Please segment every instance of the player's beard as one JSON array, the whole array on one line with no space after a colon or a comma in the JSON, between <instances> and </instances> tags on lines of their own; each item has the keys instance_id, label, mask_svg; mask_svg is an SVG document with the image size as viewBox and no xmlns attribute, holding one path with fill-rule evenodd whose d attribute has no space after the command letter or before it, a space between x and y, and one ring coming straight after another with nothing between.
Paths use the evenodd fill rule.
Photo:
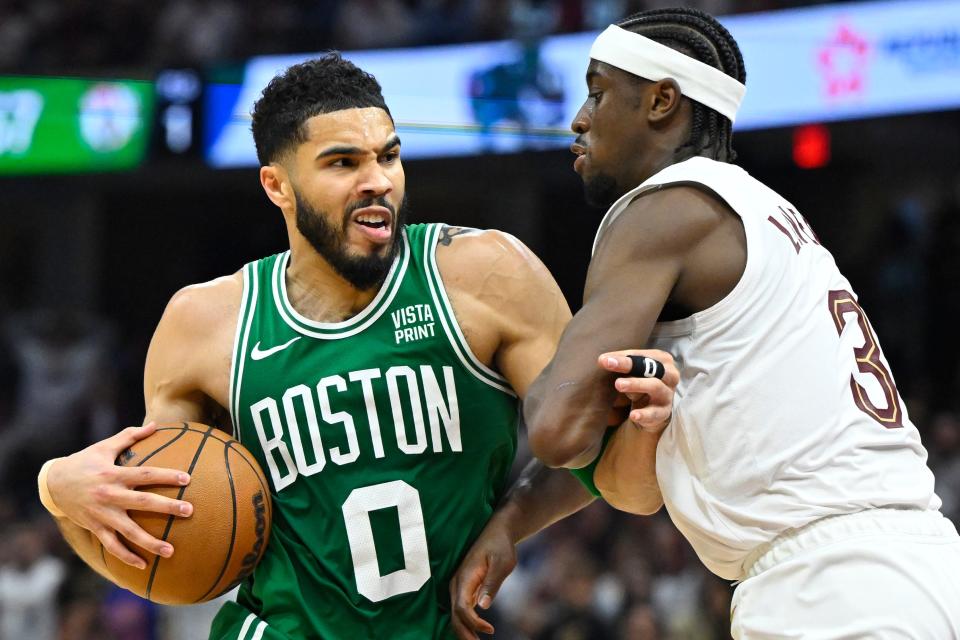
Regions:
<instances>
[{"instance_id":1,"label":"player's beard","mask_svg":"<svg viewBox=\"0 0 960 640\"><path fill-rule=\"evenodd\" d=\"M298 230L318 253L331 265L338 274L359 290L367 290L382 283L386 276L400 248L398 238L406 219L405 205L406 196L397 209L384 198L372 198L352 203L346 208L339 229L330 223L325 213L314 208L294 190L297 207L296 216L296 225ZM350 222L350 216L357 209L376 205L387 208L392 214L392 239L384 251L371 253L367 255L351 255L346 250L346 229Z\"/></svg>"},{"instance_id":2,"label":"player's beard","mask_svg":"<svg viewBox=\"0 0 960 640\"><path fill-rule=\"evenodd\" d=\"M585 197L588 204L595 207L607 209L625 192L613 177L608 174L602 173L597 173L589 178L584 178L583 182Z\"/></svg>"}]
</instances>

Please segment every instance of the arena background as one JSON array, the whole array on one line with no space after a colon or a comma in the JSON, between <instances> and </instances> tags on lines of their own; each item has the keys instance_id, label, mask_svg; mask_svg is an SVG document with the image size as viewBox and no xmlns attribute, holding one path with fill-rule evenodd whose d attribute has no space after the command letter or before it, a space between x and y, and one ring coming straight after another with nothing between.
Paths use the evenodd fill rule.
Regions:
<instances>
[{"instance_id":1,"label":"arena background","mask_svg":"<svg viewBox=\"0 0 960 640\"><path fill-rule=\"evenodd\" d=\"M215 87L237 86L252 56L511 41L529 44L551 35L590 32L634 11L666 3L622 0L256 0L176 0L159 4L122 0L8 0L0 8L0 158L0 640L175 640L204 637L212 606L174 609L150 605L102 581L71 556L35 499L35 474L42 460L69 452L142 418L142 368L146 346L167 300L179 287L235 271L246 261L284 249L286 239L279 212L264 198L254 167L212 168L207 146ZM807 218L854 286L890 361L901 393L928 449L946 515L960 519L960 421L957 414L960 295L960 97L932 103L924 80L933 72L960 85L960 17L935 11L896 47L912 67L891 85L905 97L902 109L852 115L881 47L857 21L862 11L920 5L916 2L838 3L705 0L685 3L733 19L764 11L801 27L812 11L840 9L838 24L819 44L833 52L811 66L846 83L853 100L826 101L818 116L797 116L792 123L743 129L734 136L740 165L790 199ZM631 518L598 504L523 544L519 569L498 598L493 615L499 638L562 638L701 639L728 638L730 586L706 572L663 512L649 518ZM478 150L405 160L412 220L504 229L525 241L551 269L574 310L579 306L593 232L601 214L584 206L579 182L551 107L557 96L540 86L539 103L524 116L479 111L460 131L482 136ZM136 136L144 137L143 153L133 150L130 168L113 171L88 154L66 169L58 162L70 154L65 137L54 137L46 156L23 141L23 86L31 86L55 106L44 82L59 77L138 81L145 94ZM803 80L790 77L781 92L802 102ZM791 41L771 37L767 43L771 60ZM543 119L516 135L508 133L525 117ZM584 89L565 85L566 100L580 103ZM100 149L112 145L101 121ZM458 49L443 48L433 57L457 56Z\"/></svg>"}]
</instances>

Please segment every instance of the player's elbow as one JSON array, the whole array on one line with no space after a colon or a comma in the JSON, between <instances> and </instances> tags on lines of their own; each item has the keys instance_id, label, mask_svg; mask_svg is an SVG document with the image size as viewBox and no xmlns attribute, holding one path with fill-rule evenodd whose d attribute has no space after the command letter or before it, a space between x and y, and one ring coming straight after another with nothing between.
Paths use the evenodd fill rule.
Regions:
<instances>
[{"instance_id":1,"label":"player's elbow","mask_svg":"<svg viewBox=\"0 0 960 640\"><path fill-rule=\"evenodd\" d=\"M583 452L585 447L574 438L570 438L568 434L559 433L555 430L544 429L537 431L529 430L529 442L533 455L540 459L546 466L554 468L565 467L575 468L583 465L578 463L578 459Z\"/></svg>"},{"instance_id":2,"label":"player's elbow","mask_svg":"<svg viewBox=\"0 0 960 640\"><path fill-rule=\"evenodd\" d=\"M581 467L593 460L581 460L584 452L589 449L591 443L568 421L553 412L540 410L526 417L529 441L532 453L546 465L553 468L564 467Z\"/></svg>"},{"instance_id":3,"label":"player's elbow","mask_svg":"<svg viewBox=\"0 0 960 640\"><path fill-rule=\"evenodd\" d=\"M561 467L578 468L590 463L596 455L599 436L585 428L585 413L582 408L573 408L568 403L555 399L545 402L539 378L525 399L523 416L532 453L546 465L555 468ZM592 452L593 457L583 459Z\"/></svg>"}]
</instances>

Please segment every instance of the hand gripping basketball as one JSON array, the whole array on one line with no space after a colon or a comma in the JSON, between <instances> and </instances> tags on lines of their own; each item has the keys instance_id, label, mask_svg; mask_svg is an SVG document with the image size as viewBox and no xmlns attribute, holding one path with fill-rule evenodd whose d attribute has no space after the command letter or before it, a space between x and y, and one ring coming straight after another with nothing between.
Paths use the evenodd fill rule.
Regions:
<instances>
[{"instance_id":1,"label":"hand gripping basketball","mask_svg":"<svg viewBox=\"0 0 960 640\"><path fill-rule=\"evenodd\" d=\"M208 425L185 422L157 425L154 432L121 452L116 462L119 467L134 469L146 463L190 474L190 484L172 487L145 486L141 491L189 502L195 507L190 517L176 519L171 515L131 510L129 517L148 534L173 546L177 552L169 558L144 554L148 567L145 571L123 563L112 555L102 554L106 573L117 584L144 598L163 604L194 604L212 599L232 589L248 576L262 557L269 540L272 510L268 483L256 460L249 451L229 435Z\"/></svg>"},{"instance_id":2,"label":"hand gripping basketball","mask_svg":"<svg viewBox=\"0 0 960 640\"><path fill-rule=\"evenodd\" d=\"M628 375L634 377L663 379L665 374L665 368L663 364L657 360L645 356L637 355L628 355L627 357L631 360L632 364Z\"/></svg>"}]
</instances>

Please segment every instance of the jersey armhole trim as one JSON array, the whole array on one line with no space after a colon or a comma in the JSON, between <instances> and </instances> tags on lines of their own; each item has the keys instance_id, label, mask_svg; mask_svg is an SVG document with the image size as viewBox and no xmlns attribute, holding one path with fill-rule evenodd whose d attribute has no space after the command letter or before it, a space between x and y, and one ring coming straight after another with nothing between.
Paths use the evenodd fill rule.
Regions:
<instances>
[{"instance_id":1,"label":"jersey armhole trim","mask_svg":"<svg viewBox=\"0 0 960 640\"><path fill-rule=\"evenodd\" d=\"M244 285L234 342L233 358L231 364L230 391L230 405L229 409L234 429L234 437L240 442L241 432L239 418L239 401L248 342L258 295L258 281L256 269L256 261L246 264L243 270Z\"/></svg>"},{"instance_id":2,"label":"jersey armhole trim","mask_svg":"<svg viewBox=\"0 0 960 640\"><path fill-rule=\"evenodd\" d=\"M515 398L516 394L510 387L508 382L504 377L480 362L469 346L462 332L442 281L436 259L436 249L442 224L433 224L425 235L424 256L426 278L434 304L438 311L443 328L451 347L467 371L482 382Z\"/></svg>"},{"instance_id":3,"label":"jersey armhole trim","mask_svg":"<svg viewBox=\"0 0 960 640\"><path fill-rule=\"evenodd\" d=\"M678 178L646 187L657 187L657 189L676 187L691 187L710 195L727 207L740 221L743 227L746 246L746 260L743 271L734 287L722 298L710 306L679 320L656 323L651 335L659 337L677 337L690 334L697 328L703 328L716 321L716 317L749 293L755 279L754 272L758 263L759 240L756 236L757 232L753 224L753 220L743 216L722 194L713 189L710 185L692 180ZM638 192L637 197L646 195Z\"/></svg>"}]
</instances>

